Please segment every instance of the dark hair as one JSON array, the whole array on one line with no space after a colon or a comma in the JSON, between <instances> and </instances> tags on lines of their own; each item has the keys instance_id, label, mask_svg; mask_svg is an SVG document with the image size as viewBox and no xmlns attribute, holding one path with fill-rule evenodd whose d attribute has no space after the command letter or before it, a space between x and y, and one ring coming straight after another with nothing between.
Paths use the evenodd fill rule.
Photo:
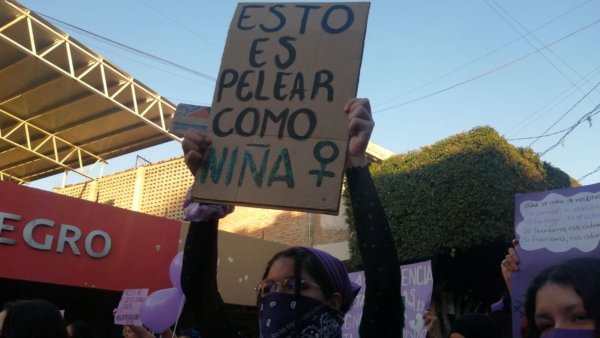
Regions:
<instances>
[{"instance_id":1,"label":"dark hair","mask_svg":"<svg viewBox=\"0 0 600 338\"><path fill-rule=\"evenodd\" d=\"M500 332L494 320L486 315L477 313L472 313L470 314L466 314L459 318L453 323L451 333L458 333L468 338L500 338Z\"/></svg>"},{"instance_id":2,"label":"dark hair","mask_svg":"<svg viewBox=\"0 0 600 338\"><path fill-rule=\"evenodd\" d=\"M265 279L267 276L273 263L280 258L290 258L294 259L296 268L304 268L321 288L325 297L328 298L332 296L335 290L326 272L312 252L303 247L291 247L275 254L268 263L262 278Z\"/></svg>"},{"instance_id":3,"label":"dark hair","mask_svg":"<svg viewBox=\"0 0 600 338\"><path fill-rule=\"evenodd\" d=\"M582 257L567 260L544 270L536 277L530 285L527 292L525 302L525 313L527 321L526 338L535 338L540 337L541 333L535 324L535 317L536 299L538 291L544 286L548 284L555 284L572 288L582 300L585 310L595 324L595 337L600 337L600 258Z\"/></svg>"},{"instance_id":4,"label":"dark hair","mask_svg":"<svg viewBox=\"0 0 600 338\"><path fill-rule=\"evenodd\" d=\"M62 316L58 309L51 303L45 300L38 299L32 300L22 300L6 304L3 309L6 315L2 327L1 338L67 338L66 326Z\"/></svg>"},{"instance_id":5,"label":"dark hair","mask_svg":"<svg viewBox=\"0 0 600 338\"><path fill-rule=\"evenodd\" d=\"M72 334L71 338L92 338L94 337L94 333L92 328L90 325L83 321L75 321L69 324L71 328Z\"/></svg>"}]
</instances>

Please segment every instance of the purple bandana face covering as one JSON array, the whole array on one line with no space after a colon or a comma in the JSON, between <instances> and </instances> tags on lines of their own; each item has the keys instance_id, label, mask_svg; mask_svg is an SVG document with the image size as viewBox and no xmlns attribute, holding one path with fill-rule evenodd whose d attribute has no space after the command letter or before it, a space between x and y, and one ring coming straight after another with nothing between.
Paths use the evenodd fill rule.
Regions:
<instances>
[{"instance_id":1,"label":"purple bandana face covering","mask_svg":"<svg viewBox=\"0 0 600 338\"><path fill-rule=\"evenodd\" d=\"M273 293L259 299L258 303L259 313L260 338L283 338L292 337L295 331L296 306L300 306L301 317L300 326L302 327L300 338L307 338L317 337L328 338L341 337L341 332L343 321L343 316L342 312L313 298L301 296L297 303L293 294Z\"/></svg>"},{"instance_id":2,"label":"purple bandana face covering","mask_svg":"<svg viewBox=\"0 0 600 338\"><path fill-rule=\"evenodd\" d=\"M594 330L572 329L568 329L556 328L551 330L547 333L542 335L541 338L595 338Z\"/></svg>"}]
</instances>

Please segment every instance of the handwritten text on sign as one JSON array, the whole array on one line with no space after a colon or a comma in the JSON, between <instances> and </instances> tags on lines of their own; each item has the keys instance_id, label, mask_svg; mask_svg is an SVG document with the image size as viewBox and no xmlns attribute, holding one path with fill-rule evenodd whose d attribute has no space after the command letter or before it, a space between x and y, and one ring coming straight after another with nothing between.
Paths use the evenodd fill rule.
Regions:
<instances>
[{"instance_id":1,"label":"handwritten text on sign","mask_svg":"<svg viewBox=\"0 0 600 338\"><path fill-rule=\"evenodd\" d=\"M142 305L145 299L147 298L149 289L125 289L114 316L114 324L121 325L142 325L139 314Z\"/></svg>"},{"instance_id":2,"label":"handwritten text on sign","mask_svg":"<svg viewBox=\"0 0 600 338\"><path fill-rule=\"evenodd\" d=\"M564 196L553 193L549 194L542 201L526 201L520 205L520 211L523 217L523 221L517 224L516 231L519 236L520 244L525 250L533 250L545 248L553 252L563 252L573 248L577 248L584 252L588 252L596 248L600 239L600 193L583 191L572 196Z\"/></svg>"},{"instance_id":3,"label":"handwritten text on sign","mask_svg":"<svg viewBox=\"0 0 600 338\"><path fill-rule=\"evenodd\" d=\"M525 313L524 304L527 290L533 279L544 269L568 259L587 256L592 257L600 257L600 249L598 245L600 238L600 184L565 188L548 191L519 194L515 195L515 231L520 244L515 247L519 260L520 270L512 274L512 297L513 334L515 338L521 337L520 327Z\"/></svg>"},{"instance_id":4,"label":"handwritten text on sign","mask_svg":"<svg viewBox=\"0 0 600 338\"><path fill-rule=\"evenodd\" d=\"M348 134L346 117L343 108L346 101L356 94L369 3L247 3L239 4L231 24L214 95L208 129L214 142L206 155L204 167L198 172L193 194L196 199L214 202L229 202L246 205L334 213L338 212Z\"/></svg>"},{"instance_id":5,"label":"handwritten text on sign","mask_svg":"<svg viewBox=\"0 0 600 338\"><path fill-rule=\"evenodd\" d=\"M433 288L433 276L431 266L431 261L425 261L401 266L401 283L400 287L405 307L404 318L405 316L405 325L403 331L403 337L414 338L425 338L427 333L427 328L423 319L423 314L430 304ZM365 293L365 284L364 271L349 273L350 279L362 287L354 302L350 310L346 313L343 327L342 338L359 338L358 333L363 309Z\"/></svg>"}]
</instances>

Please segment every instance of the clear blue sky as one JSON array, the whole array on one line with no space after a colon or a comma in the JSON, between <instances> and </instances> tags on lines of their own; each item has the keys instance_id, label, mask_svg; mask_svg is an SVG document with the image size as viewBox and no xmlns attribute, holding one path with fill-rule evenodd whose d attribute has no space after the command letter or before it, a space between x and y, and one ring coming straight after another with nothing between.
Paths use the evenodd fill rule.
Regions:
<instances>
[{"instance_id":1,"label":"clear blue sky","mask_svg":"<svg viewBox=\"0 0 600 338\"><path fill-rule=\"evenodd\" d=\"M377 126L372 141L397 153L415 150L460 132L484 125L491 126L517 146L528 146L532 140L512 140L517 138L532 137L569 128L587 113L592 112L600 102L600 89L592 90L600 81L600 0L505 0L411 0L407 1L375 0L371 4L358 96L370 98ZM167 1L161 0L22 0L21 3L33 10L216 78L229 24L236 6L234 1L180 0ZM80 31L50 20L54 24L111 61L171 101L210 105L215 81L140 56L90 37ZM600 114L576 127L560 144L541 158L577 179L600 167ZM136 154L154 162L182 155L178 144L169 144L111 160L104 174L121 171L134 166ZM563 133L537 140L531 147L540 154L559 141ZM46 189L61 183L61 178L53 177L31 184ZM582 180L581 184L592 184L600 181L600 171Z\"/></svg>"}]
</instances>

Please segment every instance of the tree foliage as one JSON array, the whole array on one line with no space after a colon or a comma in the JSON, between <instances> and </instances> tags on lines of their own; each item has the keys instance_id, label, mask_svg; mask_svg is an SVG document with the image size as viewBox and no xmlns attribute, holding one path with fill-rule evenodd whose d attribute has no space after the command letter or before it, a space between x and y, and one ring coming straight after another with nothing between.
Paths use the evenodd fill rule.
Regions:
<instances>
[{"instance_id":1,"label":"tree foliage","mask_svg":"<svg viewBox=\"0 0 600 338\"><path fill-rule=\"evenodd\" d=\"M391 157L380 164L371 166L371 171L389 220L401 260L413 260L453 249L463 251L475 246L485 245L498 240L509 242L514 236L514 194L575 186L576 182L565 173L540 159L532 150L512 146L491 127L479 127L467 132L458 134L416 151ZM353 257L359 257L353 249Z\"/></svg>"},{"instance_id":2,"label":"tree foliage","mask_svg":"<svg viewBox=\"0 0 600 338\"><path fill-rule=\"evenodd\" d=\"M470 131L458 134L416 151L391 157L380 164L371 166L371 171L388 217L400 259L404 262L434 258L434 277L447 279L444 289L460 287L469 292L480 288L479 299L487 291L477 285L493 286L496 290L503 287L498 265L514 235L514 194L561 188L578 185L567 174L543 161L530 149L513 147L491 127L478 127ZM351 243L352 263L358 268L361 264L354 233L351 229ZM351 210L347 203L348 224L354 224Z\"/></svg>"}]
</instances>

